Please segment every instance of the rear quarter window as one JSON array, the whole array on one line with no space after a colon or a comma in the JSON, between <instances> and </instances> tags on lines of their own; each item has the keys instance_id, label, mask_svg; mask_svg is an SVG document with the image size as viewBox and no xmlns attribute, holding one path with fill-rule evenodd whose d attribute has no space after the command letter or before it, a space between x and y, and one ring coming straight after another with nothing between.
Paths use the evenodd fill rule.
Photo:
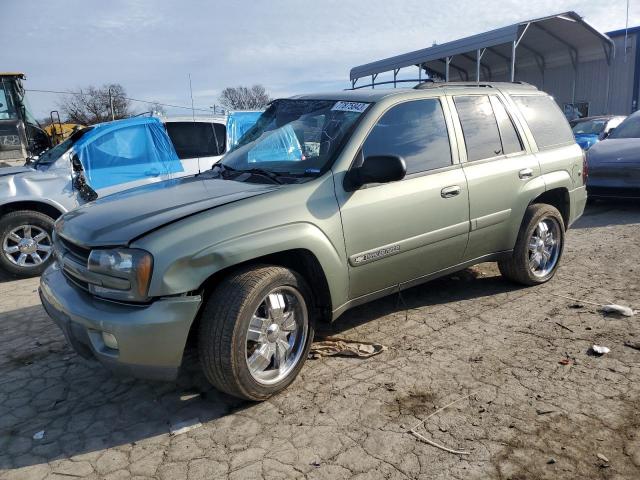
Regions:
<instances>
[{"instance_id":1,"label":"rear quarter window","mask_svg":"<svg viewBox=\"0 0 640 480\"><path fill-rule=\"evenodd\" d=\"M566 119L557 104L552 97L545 95L536 95L520 96L512 95L511 97L514 101L523 115L532 133L536 143L539 149L544 149L571 144L575 142L572 131Z\"/></svg>"}]
</instances>

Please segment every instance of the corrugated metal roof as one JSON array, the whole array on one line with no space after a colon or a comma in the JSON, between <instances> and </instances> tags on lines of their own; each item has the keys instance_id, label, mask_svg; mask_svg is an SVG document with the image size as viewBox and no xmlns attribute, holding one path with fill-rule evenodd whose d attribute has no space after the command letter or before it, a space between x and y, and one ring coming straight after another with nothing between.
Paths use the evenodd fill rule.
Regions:
<instances>
[{"instance_id":1,"label":"corrugated metal roof","mask_svg":"<svg viewBox=\"0 0 640 480\"><path fill-rule=\"evenodd\" d=\"M457 40L354 67L350 72L350 79L353 80L410 66L421 65L437 73L444 73L444 58L453 57L450 64L453 72L456 72L464 81L463 74L469 77L476 69L476 50L487 48L481 62L484 77L492 77L484 72L503 72L509 69L512 44L522 38L517 50L517 65L539 63L554 64L572 62L572 58L581 61L605 58L610 58L614 47L612 40L586 22L576 13L571 11L560 14L529 20Z\"/></svg>"}]
</instances>

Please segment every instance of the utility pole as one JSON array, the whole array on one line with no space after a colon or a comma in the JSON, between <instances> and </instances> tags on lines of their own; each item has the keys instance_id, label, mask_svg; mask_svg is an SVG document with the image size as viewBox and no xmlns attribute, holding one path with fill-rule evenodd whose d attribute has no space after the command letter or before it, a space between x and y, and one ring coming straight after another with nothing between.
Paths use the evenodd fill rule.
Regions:
<instances>
[{"instance_id":1,"label":"utility pole","mask_svg":"<svg viewBox=\"0 0 640 480\"><path fill-rule=\"evenodd\" d=\"M115 120L114 107L113 102L113 98L112 91L111 87L109 87L108 92L109 97L110 109L111 113L112 121Z\"/></svg>"}]
</instances>

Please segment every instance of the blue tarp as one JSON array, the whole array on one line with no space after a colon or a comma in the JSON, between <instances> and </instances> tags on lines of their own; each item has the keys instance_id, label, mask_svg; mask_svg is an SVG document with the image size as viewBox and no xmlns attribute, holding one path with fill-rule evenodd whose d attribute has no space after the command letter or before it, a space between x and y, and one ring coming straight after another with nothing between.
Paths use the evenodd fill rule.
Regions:
<instances>
[{"instance_id":1,"label":"blue tarp","mask_svg":"<svg viewBox=\"0 0 640 480\"><path fill-rule=\"evenodd\" d=\"M229 150L236 146L242 135L254 125L263 112L259 111L239 111L237 112L232 112L228 115L227 122L227 149Z\"/></svg>"},{"instance_id":2,"label":"blue tarp","mask_svg":"<svg viewBox=\"0 0 640 480\"><path fill-rule=\"evenodd\" d=\"M94 125L92 130L80 138L73 148L83 167L86 180L93 189L99 189L151 177L166 177L173 173L182 172L183 167L167 134L161 121L154 117L136 117Z\"/></svg>"}]
</instances>

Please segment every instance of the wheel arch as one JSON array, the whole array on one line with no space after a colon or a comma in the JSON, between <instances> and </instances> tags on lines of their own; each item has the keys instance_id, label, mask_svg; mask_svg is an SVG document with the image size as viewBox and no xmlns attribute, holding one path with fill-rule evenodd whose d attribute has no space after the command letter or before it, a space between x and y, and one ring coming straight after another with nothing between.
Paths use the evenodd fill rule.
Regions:
<instances>
[{"instance_id":1,"label":"wheel arch","mask_svg":"<svg viewBox=\"0 0 640 480\"><path fill-rule=\"evenodd\" d=\"M568 189L564 187L557 187L547 190L538 196L531 201L530 204L542 203L550 205L556 208L561 214L564 224L565 229L568 229L570 218L570 195Z\"/></svg>"},{"instance_id":2,"label":"wheel arch","mask_svg":"<svg viewBox=\"0 0 640 480\"><path fill-rule=\"evenodd\" d=\"M8 213L16 211L26 210L30 210L39 212L49 216L55 220L65 212L61 207L44 201L34 200L18 200L5 203L0 205L0 217L1 217Z\"/></svg>"}]
</instances>

